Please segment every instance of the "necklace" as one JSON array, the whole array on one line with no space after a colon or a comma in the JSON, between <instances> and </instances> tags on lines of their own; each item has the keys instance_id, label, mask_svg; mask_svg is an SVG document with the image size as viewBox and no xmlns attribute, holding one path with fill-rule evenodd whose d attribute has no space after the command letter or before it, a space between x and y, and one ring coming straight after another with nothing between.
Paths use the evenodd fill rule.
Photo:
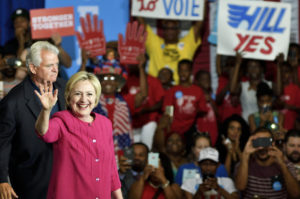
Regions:
<instances>
[{"instance_id":1,"label":"necklace","mask_svg":"<svg viewBox=\"0 0 300 199\"><path fill-rule=\"evenodd\" d=\"M160 187L161 186L157 186L153 184L149 181L149 185L156 189Z\"/></svg>"}]
</instances>

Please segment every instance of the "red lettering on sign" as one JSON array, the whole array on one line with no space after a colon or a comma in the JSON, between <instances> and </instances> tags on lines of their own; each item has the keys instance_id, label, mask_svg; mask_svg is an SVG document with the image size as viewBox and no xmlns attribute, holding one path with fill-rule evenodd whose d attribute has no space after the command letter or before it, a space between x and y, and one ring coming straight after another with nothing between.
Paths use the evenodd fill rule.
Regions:
<instances>
[{"instance_id":1,"label":"red lettering on sign","mask_svg":"<svg viewBox=\"0 0 300 199\"><path fill-rule=\"evenodd\" d=\"M141 2L141 7L140 5L139 11L146 10L151 11L155 10L156 6L156 4L158 0L150 0L146 6L144 0L138 0L136 1Z\"/></svg>"},{"instance_id":2,"label":"red lettering on sign","mask_svg":"<svg viewBox=\"0 0 300 199\"><path fill-rule=\"evenodd\" d=\"M256 51L256 47L259 43L256 42L256 40L260 40L264 38L261 36L253 36L250 40L246 46L243 51L248 52L254 52Z\"/></svg>"},{"instance_id":3,"label":"red lettering on sign","mask_svg":"<svg viewBox=\"0 0 300 199\"><path fill-rule=\"evenodd\" d=\"M238 51L249 52L253 53L254 52L258 49L260 53L267 55L271 54L273 50L273 46L272 45L275 41L275 39L274 38L270 36L266 37L256 35L252 36L248 35L237 34L239 41L238 45L234 48L234 51ZM264 46L260 48L257 47L260 46ZM263 44L264 45L259 45L259 44ZM243 48L241 47L246 46Z\"/></svg>"},{"instance_id":4,"label":"red lettering on sign","mask_svg":"<svg viewBox=\"0 0 300 199\"><path fill-rule=\"evenodd\" d=\"M271 43L274 43L275 41L276 40L272 37L267 37L264 42L265 44L268 48L269 49L262 49L259 51L263 54L270 54L271 53L273 49Z\"/></svg>"},{"instance_id":5,"label":"red lettering on sign","mask_svg":"<svg viewBox=\"0 0 300 199\"><path fill-rule=\"evenodd\" d=\"M236 48L235 47L234 51L238 51L245 42L249 37L249 35L246 35L244 38L241 34L237 34L238 39L239 37L239 42L240 42Z\"/></svg>"}]
</instances>

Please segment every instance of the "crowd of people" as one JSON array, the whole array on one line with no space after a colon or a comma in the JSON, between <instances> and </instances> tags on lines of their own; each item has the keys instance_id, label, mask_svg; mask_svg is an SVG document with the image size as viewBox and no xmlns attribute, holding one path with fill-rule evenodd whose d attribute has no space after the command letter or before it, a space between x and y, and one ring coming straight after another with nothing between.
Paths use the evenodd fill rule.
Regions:
<instances>
[{"instance_id":1,"label":"crowd of people","mask_svg":"<svg viewBox=\"0 0 300 199\"><path fill-rule=\"evenodd\" d=\"M185 37L180 38L180 22L173 20L163 20L161 24L163 32L162 36L156 35L143 18L136 18L140 25L144 25L148 36L145 43L146 53L138 56L136 65L124 65L120 63L117 42L107 42L106 54L100 57L94 57L85 49L81 49L81 64L78 72L67 79L60 66L71 67L71 58L61 45L62 37L56 33L46 41L31 40L29 13L26 9L17 9L12 15L12 21L15 31L15 37L0 48L0 80L4 84L0 99L0 199L20 198L25 199L106 198L153 199L244 198L248 199L287 198L300 198L300 45L294 43L290 44L287 60L283 60L283 54L279 54L274 62L252 59L244 59L242 53L237 52L235 56L218 55L218 87L216 93L212 91L210 71L200 70L193 74L193 57L202 41L203 21L194 22Z\"/></svg>"}]
</instances>

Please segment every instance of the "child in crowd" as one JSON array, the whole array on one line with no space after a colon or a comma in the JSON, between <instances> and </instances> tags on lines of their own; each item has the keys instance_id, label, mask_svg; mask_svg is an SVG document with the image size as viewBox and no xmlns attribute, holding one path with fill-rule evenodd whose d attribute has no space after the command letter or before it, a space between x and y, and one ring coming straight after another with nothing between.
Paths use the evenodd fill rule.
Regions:
<instances>
[{"instance_id":1,"label":"child in crowd","mask_svg":"<svg viewBox=\"0 0 300 199\"><path fill-rule=\"evenodd\" d=\"M160 81L165 91L169 90L173 85L174 81L173 77L173 73L172 69L168 68L169 67L165 67L161 69L158 74L158 78Z\"/></svg>"},{"instance_id":2,"label":"child in crowd","mask_svg":"<svg viewBox=\"0 0 300 199\"><path fill-rule=\"evenodd\" d=\"M217 119L218 111L214 100L212 94L211 82L210 73L206 71L202 70L200 70L196 73L195 78L195 84L200 87L203 91L206 99L206 104L208 111L206 115L202 117L198 117L196 122L198 131L203 132L209 132L213 147L215 144L218 136Z\"/></svg>"},{"instance_id":3,"label":"child in crowd","mask_svg":"<svg viewBox=\"0 0 300 199\"><path fill-rule=\"evenodd\" d=\"M253 132L259 127L264 127L269 129L273 131L273 132L282 131L283 127L284 115L277 111L273 111L272 107L273 97L273 92L271 88L266 83L262 82L260 82L257 86L257 90L256 95L257 99L258 111L254 113L249 116L249 120L250 131Z\"/></svg>"}]
</instances>

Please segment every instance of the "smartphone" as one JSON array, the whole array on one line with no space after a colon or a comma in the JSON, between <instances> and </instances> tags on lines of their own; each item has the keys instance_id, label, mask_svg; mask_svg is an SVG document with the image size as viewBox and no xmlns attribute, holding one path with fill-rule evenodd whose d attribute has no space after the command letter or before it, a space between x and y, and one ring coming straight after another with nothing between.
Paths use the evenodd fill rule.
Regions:
<instances>
[{"instance_id":1,"label":"smartphone","mask_svg":"<svg viewBox=\"0 0 300 199\"><path fill-rule=\"evenodd\" d=\"M148 164L154 166L156 168L160 167L159 166L159 155L158 153L150 152L148 155Z\"/></svg>"},{"instance_id":2,"label":"smartphone","mask_svg":"<svg viewBox=\"0 0 300 199\"><path fill-rule=\"evenodd\" d=\"M262 112L265 113L271 110L271 106L267 105L264 105L262 109Z\"/></svg>"},{"instance_id":3,"label":"smartphone","mask_svg":"<svg viewBox=\"0 0 300 199\"><path fill-rule=\"evenodd\" d=\"M165 110L165 114L171 117L173 117L174 113L174 106L172 105L168 105L170 106L166 106Z\"/></svg>"},{"instance_id":4,"label":"smartphone","mask_svg":"<svg viewBox=\"0 0 300 199\"><path fill-rule=\"evenodd\" d=\"M207 174L203 173L202 175L203 183L206 179L211 178L215 178L215 175L213 174L209 174L211 173Z\"/></svg>"},{"instance_id":5,"label":"smartphone","mask_svg":"<svg viewBox=\"0 0 300 199\"><path fill-rule=\"evenodd\" d=\"M130 163L130 166L133 162L134 156L134 152L132 147L127 147L125 148L124 149L124 158L125 156L128 160L127 161L129 165Z\"/></svg>"},{"instance_id":6,"label":"smartphone","mask_svg":"<svg viewBox=\"0 0 300 199\"><path fill-rule=\"evenodd\" d=\"M260 137L262 138L258 138L252 141L252 144L254 148L261 147L268 147L272 145L273 139L269 137Z\"/></svg>"}]
</instances>

